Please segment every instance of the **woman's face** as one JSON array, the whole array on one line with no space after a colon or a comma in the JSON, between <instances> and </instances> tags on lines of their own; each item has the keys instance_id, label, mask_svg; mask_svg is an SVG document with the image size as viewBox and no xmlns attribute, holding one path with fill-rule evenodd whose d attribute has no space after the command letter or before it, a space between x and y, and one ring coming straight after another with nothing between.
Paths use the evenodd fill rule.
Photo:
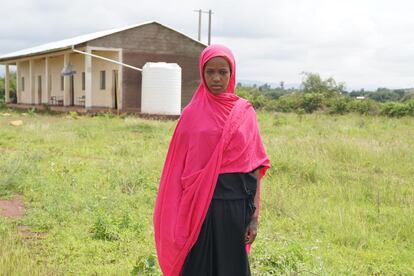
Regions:
<instances>
[{"instance_id":1,"label":"woman's face","mask_svg":"<svg viewBox=\"0 0 414 276\"><path fill-rule=\"evenodd\" d=\"M209 91L214 94L218 94L226 92L229 82L231 73L229 64L225 58L219 57L214 57L207 61L204 67L204 79L206 84Z\"/></svg>"}]
</instances>

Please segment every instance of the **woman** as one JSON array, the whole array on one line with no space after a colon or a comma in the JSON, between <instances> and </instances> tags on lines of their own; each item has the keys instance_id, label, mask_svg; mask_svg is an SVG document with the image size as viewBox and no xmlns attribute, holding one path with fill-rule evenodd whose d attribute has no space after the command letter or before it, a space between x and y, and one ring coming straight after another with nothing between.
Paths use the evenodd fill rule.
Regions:
<instances>
[{"instance_id":1,"label":"woman","mask_svg":"<svg viewBox=\"0 0 414 276\"><path fill-rule=\"evenodd\" d=\"M154 212L154 226L158 260L164 275L171 275L250 275L245 245L249 246L255 240L258 211L260 179L269 167L269 161L261 140L254 110L249 102L234 95L236 70L234 58L229 48L219 45L211 45L202 52L199 63L201 82L191 102L183 111L172 138L162 174Z\"/></svg>"}]
</instances>

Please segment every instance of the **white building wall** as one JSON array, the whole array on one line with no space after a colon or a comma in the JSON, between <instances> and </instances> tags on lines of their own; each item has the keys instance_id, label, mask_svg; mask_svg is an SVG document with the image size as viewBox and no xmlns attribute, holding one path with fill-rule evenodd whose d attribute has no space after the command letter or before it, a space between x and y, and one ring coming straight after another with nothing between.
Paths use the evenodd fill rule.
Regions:
<instances>
[{"instance_id":1,"label":"white building wall","mask_svg":"<svg viewBox=\"0 0 414 276\"><path fill-rule=\"evenodd\" d=\"M29 87L30 87L29 80L30 82L29 75L29 61L22 61L20 62L19 63L19 68L18 70L19 74L18 83L19 81L19 86L18 86L21 98L19 103L28 104L30 104L30 101L31 97ZM24 86L23 88L22 78L24 78Z\"/></svg>"},{"instance_id":2,"label":"white building wall","mask_svg":"<svg viewBox=\"0 0 414 276\"><path fill-rule=\"evenodd\" d=\"M59 55L61 56L53 56L49 58L49 74L50 82L51 96L60 97L63 99L63 90L61 90L61 72L63 68L63 55Z\"/></svg>"},{"instance_id":3,"label":"white building wall","mask_svg":"<svg viewBox=\"0 0 414 276\"><path fill-rule=\"evenodd\" d=\"M43 57L42 59L40 59L34 60L33 76L34 92L34 103L36 104L47 103L47 94L45 90L45 61ZM39 83L38 79L39 75L41 78L41 83L39 88ZM40 102L39 100L40 97Z\"/></svg>"},{"instance_id":4,"label":"white building wall","mask_svg":"<svg viewBox=\"0 0 414 276\"><path fill-rule=\"evenodd\" d=\"M74 104L77 105L79 104L78 99L83 96L85 95L85 90L82 90L82 74L85 70L85 59L83 55L79 54L71 54L70 57L70 61L73 67L73 70L77 72L74 75Z\"/></svg>"},{"instance_id":5,"label":"white building wall","mask_svg":"<svg viewBox=\"0 0 414 276\"><path fill-rule=\"evenodd\" d=\"M113 70L119 70L119 66L117 64L95 58L92 58L92 107L105 107L112 108L114 103L114 95ZM102 51L93 51L93 55L94 54L108 58L114 60L118 60L118 52ZM104 90L100 89L100 71L104 70L106 73L106 86ZM118 83L118 89L120 85ZM120 94L118 90L118 96ZM118 74L119 77L119 71Z\"/></svg>"}]
</instances>

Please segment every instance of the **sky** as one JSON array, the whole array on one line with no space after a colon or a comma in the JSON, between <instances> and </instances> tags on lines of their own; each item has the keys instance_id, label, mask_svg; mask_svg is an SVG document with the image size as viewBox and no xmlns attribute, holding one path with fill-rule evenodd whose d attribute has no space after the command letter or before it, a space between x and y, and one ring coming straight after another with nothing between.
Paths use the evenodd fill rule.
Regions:
<instances>
[{"instance_id":1,"label":"sky","mask_svg":"<svg viewBox=\"0 0 414 276\"><path fill-rule=\"evenodd\" d=\"M212 10L212 42L227 45L235 53L237 68L237 80L244 82L270 83L275 87L283 80L286 87L300 85L304 72L318 73L323 78L333 77L337 82L343 82L348 90L365 88L373 90L379 87L398 88L414 88L414 1L408 0L244 0L168 0L120 0L116 1L102 0L73 0L69 1L51 0L21 0L17 1L2 1L3 12L0 27L0 55L50 42L97 31L115 28L153 20L178 30L196 39L198 30L198 14L195 9ZM203 14L202 23L202 41L207 43L208 14ZM5 72L1 65L0 74Z\"/></svg>"}]
</instances>

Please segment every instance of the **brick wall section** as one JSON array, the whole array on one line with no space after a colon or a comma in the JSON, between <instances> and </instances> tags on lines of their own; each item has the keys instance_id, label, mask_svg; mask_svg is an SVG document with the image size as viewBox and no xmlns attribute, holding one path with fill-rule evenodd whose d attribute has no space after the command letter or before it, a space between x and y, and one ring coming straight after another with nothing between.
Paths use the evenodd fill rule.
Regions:
<instances>
[{"instance_id":1,"label":"brick wall section","mask_svg":"<svg viewBox=\"0 0 414 276\"><path fill-rule=\"evenodd\" d=\"M185 36L160 24L154 22L148 24L93 40L87 43L88 46L92 46L114 48L123 48L123 62L137 67L142 68L146 62L158 62L160 61L179 64L182 70L182 107L187 105L199 83L198 59L200 54L205 47L204 45ZM126 110L140 110L141 102L141 83L142 77L140 72L124 67L123 68L123 108Z\"/></svg>"}]
</instances>

